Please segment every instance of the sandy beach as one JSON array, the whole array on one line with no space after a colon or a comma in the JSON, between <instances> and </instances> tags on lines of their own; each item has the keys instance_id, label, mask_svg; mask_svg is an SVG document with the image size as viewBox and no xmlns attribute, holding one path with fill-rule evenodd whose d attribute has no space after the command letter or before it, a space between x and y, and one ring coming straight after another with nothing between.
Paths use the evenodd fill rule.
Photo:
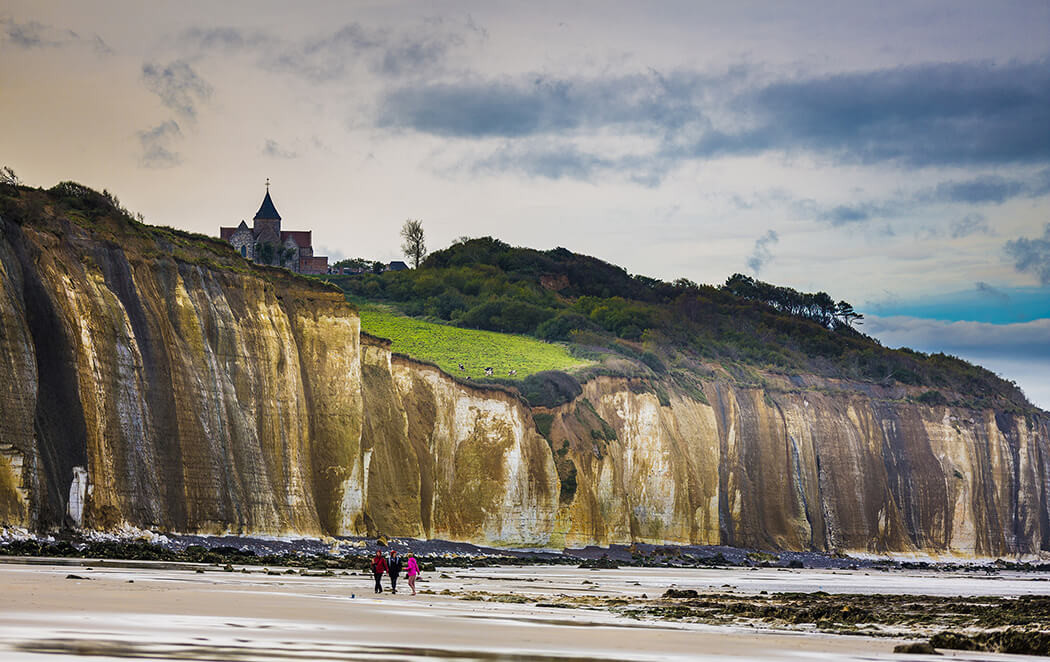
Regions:
<instances>
[{"instance_id":1,"label":"sandy beach","mask_svg":"<svg viewBox=\"0 0 1050 662\"><path fill-rule=\"evenodd\" d=\"M373 595L371 578L365 575L303 576L249 567L250 573L207 567L202 574L189 564L36 560L31 563L9 559L0 568L0 659L29 661L90 656L94 659L207 660L412 660L430 658L457 660L697 660L837 660L920 659L924 656L892 654L898 639L703 625L628 618L601 610L536 606L559 596L652 597L669 587L746 592L769 590L906 593L917 590L941 594L1025 595L1043 592L1046 583L1017 575L981 580L972 577L830 571L626 569L593 571L562 566L502 567L426 572L418 586L429 593L410 596L403 581L398 594ZM456 597L473 591L529 596L529 604L464 600ZM983 653L947 652L953 660L1021 660L1034 658Z\"/></svg>"}]
</instances>

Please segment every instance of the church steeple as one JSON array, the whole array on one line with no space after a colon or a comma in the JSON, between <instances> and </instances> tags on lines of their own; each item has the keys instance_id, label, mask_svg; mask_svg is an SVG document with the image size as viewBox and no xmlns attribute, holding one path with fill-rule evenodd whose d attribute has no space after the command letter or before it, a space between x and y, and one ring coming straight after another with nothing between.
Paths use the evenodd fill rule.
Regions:
<instances>
[{"instance_id":1,"label":"church steeple","mask_svg":"<svg viewBox=\"0 0 1050 662\"><path fill-rule=\"evenodd\" d=\"M269 178L266 181L266 193L263 201L253 220L281 220L281 217L277 211L271 199L269 192Z\"/></svg>"},{"instance_id":2,"label":"church steeple","mask_svg":"<svg viewBox=\"0 0 1050 662\"><path fill-rule=\"evenodd\" d=\"M282 220L269 193L269 181L267 177L265 195L261 205L253 220L253 227L249 228L247 223L243 221L236 227L220 227L220 237L229 242L241 256L256 263L283 267L297 273L322 274L328 272L328 257L314 255L311 230L281 230Z\"/></svg>"}]
</instances>

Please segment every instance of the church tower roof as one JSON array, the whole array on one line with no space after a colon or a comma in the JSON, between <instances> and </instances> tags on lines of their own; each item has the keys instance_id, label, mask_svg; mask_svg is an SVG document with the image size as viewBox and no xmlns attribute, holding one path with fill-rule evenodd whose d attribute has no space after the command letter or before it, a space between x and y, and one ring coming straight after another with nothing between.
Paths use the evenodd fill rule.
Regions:
<instances>
[{"instance_id":1,"label":"church tower roof","mask_svg":"<svg viewBox=\"0 0 1050 662\"><path fill-rule=\"evenodd\" d=\"M277 211L271 199L267 185L267 191L260 207L253 220L281 220L281 217Z\"/></svg>"}]
</instances>

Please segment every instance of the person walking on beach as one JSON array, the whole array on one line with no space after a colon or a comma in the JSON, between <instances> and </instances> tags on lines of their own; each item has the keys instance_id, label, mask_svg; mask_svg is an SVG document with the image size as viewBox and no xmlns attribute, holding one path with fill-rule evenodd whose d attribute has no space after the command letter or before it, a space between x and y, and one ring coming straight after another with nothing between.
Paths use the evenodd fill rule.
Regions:
<instances>
[{"instance_id":1,"label":"person walking on beach","mask_svg":"<svg viewBox=\"0 0 1050 662\"><path fill-rule=\"evenodd\" d=\"M396 585L399 574L402 568L402 564L401 560L398 556L396 550L391 550L387 563L387 567L390 578L391 586L391 592L396 594Z\"/></svg>"},{"instance_id":2,"label":"person walking on beach","mask_svg":"<svg viewBox=\"0 0 1050 662\"><path fill-rule=\"evenodd\" d=\"M407 582L412 591L412 595L416 595L415 583L416 577L419 573L419 568L416 559L412 553L408 553L407 556L406 568Z\"/></svg>"},{"instance_id":3,"label":"person walking on beach","mask_svg":"<svg viewBox=\"0 0 1050 662\"><path fill-rule=\"evenodd\" d=\"M384 572L386 572L388 567L386 562L379 550L377 550L371 561L371 566L375 581L375 593L382 593L382 586L381 582Z\"/></svg>"}]
</instances>

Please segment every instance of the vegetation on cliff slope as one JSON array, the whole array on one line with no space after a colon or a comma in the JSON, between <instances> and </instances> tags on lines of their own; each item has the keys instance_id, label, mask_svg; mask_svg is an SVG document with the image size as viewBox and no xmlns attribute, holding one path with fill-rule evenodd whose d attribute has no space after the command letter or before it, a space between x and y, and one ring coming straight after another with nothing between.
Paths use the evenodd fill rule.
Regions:
<instances>
[{"instance_id":1,"label":"vegetation on cliff slope","mask_svg":"<svg viewBox=\"0 0 1050 662\"><path fill-rule=\"evenodd\" d=\"M487 236L460 242L429 255L419 270L328 277L351 296L392 304L408 315L424 317L462 327L528 335L547 341L569 341L577 355L595 358L613 356L624 360L601 362L637 376L674 380L686 386L711 365L719 365L738 382L762 385L755 369L790 375L808 374L888 385L900 384L921 389L928 403L944 402L1011 410L1032 409L1016 385L984 369L948 355L889 349L854 328L862 317L848 302L836 301L825 293L808 294L734 274L723 286L700 285L684 279L668 282L628 273L620 267L561 248L545 251L513 247Z\"/></svg>"}]
</instances>

